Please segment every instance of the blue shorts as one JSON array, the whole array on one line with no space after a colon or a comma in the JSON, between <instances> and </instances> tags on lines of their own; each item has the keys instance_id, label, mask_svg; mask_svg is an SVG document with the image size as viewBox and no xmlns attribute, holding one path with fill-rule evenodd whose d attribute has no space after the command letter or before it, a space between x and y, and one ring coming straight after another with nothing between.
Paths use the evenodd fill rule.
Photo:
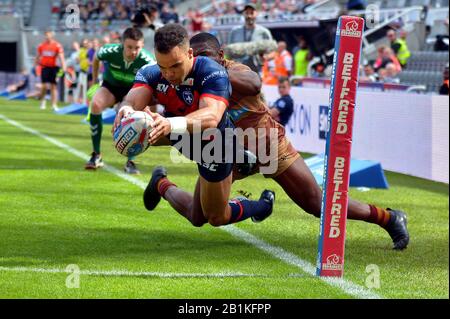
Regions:
<instances>
[{"instance_id":1,"label":"blue shorts","mask_svg":"<svg viewBox=\"0 0 450 319\"><path fill-rule=\"evenodd\" d=\"M225 138L225 129L234 129L234 125L225 113L217 129L212 132L212 138L207 140L202 140L201 136L187 133L180 135L176 138L172 139L168 137L172 144L178 151L191 160L197 163L199 173L203 178L209 182L220 182L227 178L231 173L233 169L233 162L235 157L236 139L233 134L231 141ZM215 148L221 149L221 153L214 157L214 151L210 152L213 144ZM183 147L182 139L189 140L189 147ZM213 142L217 139L219 134L221 138L221 142L218 144ZM207 158L204 158L203 154L207 152L211 156Z\"/></svg>"}]
</instances>

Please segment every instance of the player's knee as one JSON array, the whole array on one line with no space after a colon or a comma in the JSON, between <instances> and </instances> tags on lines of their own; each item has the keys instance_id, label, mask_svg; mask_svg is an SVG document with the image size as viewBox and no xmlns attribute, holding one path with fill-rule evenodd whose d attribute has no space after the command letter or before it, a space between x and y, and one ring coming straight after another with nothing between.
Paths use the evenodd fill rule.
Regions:
<instances>
[{"instance_id":1,"label":"player's knee","mask_svg":"<svg viewBox=\"0 0 450 319\"><path fill-rule=\"evenodd\" d=\"M191 224L195 227L202 227L206 222L206 220L202 219L204 220L191 220Z\"/></svg>"},{"instance_id":2,"label":"player's knee","mask_svg":"<svg viewBox=\"0 0 450 319\"><path fill-rule=\"evenodd\" d=\"M191 224L195 227L201 227L206 223L208 222L206 218L204 217L202 212L195 214L192 214L192 218L190 220Z\"/></svg>"},{"instance_id":3,"label":"player's knee","mask_svg":"<svg viewBox=\"0 0 450 319\"><path fill-rule=\"evenodd\" d=\"M94 100L91 105L91 113L94 114L101 114L103 110L103 107L101 101L97 100Z\"/></svg>"},{"instance_id":4,"label":"player's knee","mask_svg":"<svg viewBox=\"0 0 450 319\"><path fill-rule=\"evenodd\" d=\"M213 226L216 227L222 226L226 224L227 224L228 221L222 216L212 216L208 217L208 223Z\"/></svg>"}]
</instances>

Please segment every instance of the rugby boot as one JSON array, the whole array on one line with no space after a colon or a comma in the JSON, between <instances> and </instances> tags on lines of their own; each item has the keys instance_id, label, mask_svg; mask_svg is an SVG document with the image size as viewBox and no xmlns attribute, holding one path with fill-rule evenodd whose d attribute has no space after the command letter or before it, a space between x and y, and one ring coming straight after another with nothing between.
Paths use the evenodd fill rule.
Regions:
<instances>
[{"instance_id":1,"label":"rugby boot","mask_svg":"<svg viewBox=\"0 0 450 319\"><path fill-rule=\"evenodd\" d=\"M393 210L389 208L387 208L391 216L389 221L385 228L387 232L388 232L394 243L393 248L395 250L402 250L406 248L409 242L409 233L407 227L407 218L405 213L401 211L397 210Z\"/></svg>"},{"instance_id":2,"label":"rugby boot","mask_svg":"<svg viewBox=\"0 0 450 319\"><path fill-rule=\"evenodd\" d=\"M272 214L274 202L275 200L275 194L273 191L269 190L264 190L261 195L259 201L263 200L265 202L270 205L269 209L266 211L256 216L256 215L251 217L252 221L256 223L257 223L261 222L267 218Z\"/></svg>"},{"instance_id":3,"label":"rugby boot","mask_svg":"<svg viewBox=\"0 0 450 319\"><path fill-rule=\"evenodd\" d=\"M167 171L164 167L160 166L153 168L152 176L144 192L143 197L144 205L146 209L150 211L154 210L160 201L161 200L161 196L158 191L158 183L161 178L167 177Z\"/></svg>"}]
</instances>

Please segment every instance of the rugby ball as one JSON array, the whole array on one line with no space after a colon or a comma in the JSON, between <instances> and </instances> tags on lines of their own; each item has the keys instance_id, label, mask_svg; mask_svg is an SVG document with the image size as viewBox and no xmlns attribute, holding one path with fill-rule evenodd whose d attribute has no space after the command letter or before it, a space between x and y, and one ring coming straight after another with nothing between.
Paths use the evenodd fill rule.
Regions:
<instances>
[{"instance_id":1,"label":"rugby ball","mask_svg":"<svg viewBox=\"0 0 450 319\"><path fill-rule=\"evenodd\" d=\"M136 156L147 150L149 146L148 138L152 128L151 125L153 121L152 117L148 114L142 111L137 111L122 119L120 125L114 130L114 142L116 150L121 154L128 157L131 156Z\"/></svg>"}]
</instances>

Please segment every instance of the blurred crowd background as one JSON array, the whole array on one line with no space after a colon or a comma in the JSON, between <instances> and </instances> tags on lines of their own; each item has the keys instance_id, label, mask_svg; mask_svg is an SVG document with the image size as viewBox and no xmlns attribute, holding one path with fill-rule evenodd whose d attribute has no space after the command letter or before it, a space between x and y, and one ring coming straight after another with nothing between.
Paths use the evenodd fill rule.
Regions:
<instances>
[{"instance_id":1,"label":"blurred crowd background","mask_svg":"<svg viewBox=\"0 0 450 319\"><path fill-rule=\"evenodd\" d=\"M157 28L168 23L180 23L188 29L191 35L201 32L209 32L217 36L224 47L232 43L259 42L256 38L235 40L232 35L240 28L245 29L247 24L246 8L249 4L255 10L255 23L268 32L267 38L275 41L276 45L266 50L260 50L245 61L260 74L265 84L276 85L278 77L289 77L293 85L322 87L329 85L333 55L335 27L338 16L346 13L365 17L368 22L364 43L360 79L362 83L369 83L365 89L380 90L397 89L429 94L443 93L442 86L448 83L448 0L400 0L396 1L374 0L285 0L224 1L140 0L0 0L0 14L4 24L0 30L0 42L10 42L14 31L18 34L15 47L8 49L17 51L15 63L0 62L0 88L9 85L25 73L36 74L30 63L36 54L36 48L44 40L44 31L51 30L55 32L55 39L61 43L75 82L79 71L90 72L93 54L104 44L120 42L120 34L125 28L134 25L146 30L146 48L152 51L152 36ZM377 20L370 26L372 8L377 8ZM89 51L86 61L80 61L80 52ZM10 53L4 44L2 56ZM18 21L4 20L13 17Z\"/></svg>"}]
</instances>

